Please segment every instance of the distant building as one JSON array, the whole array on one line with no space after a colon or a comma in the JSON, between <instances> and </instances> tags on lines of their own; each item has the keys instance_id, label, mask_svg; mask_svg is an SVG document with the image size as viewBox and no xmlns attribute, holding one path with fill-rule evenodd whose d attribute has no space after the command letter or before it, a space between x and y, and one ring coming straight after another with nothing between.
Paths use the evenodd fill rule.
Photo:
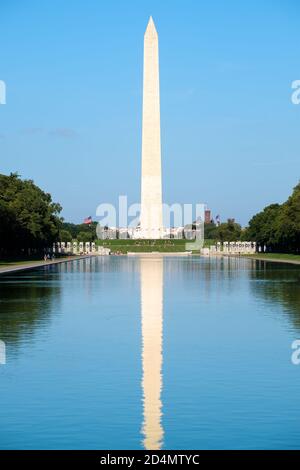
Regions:
<instances>
[{"instance_id":1,"label":"distant building","mask_svg":"<svg viewBox=\"0 0 300 470\"><path fill-rule=\"evenodd\" d=\"M207 224L211 223L211 210L205 210L205 216L204 220L205 224Z\"/></svg>"}]
</instances>

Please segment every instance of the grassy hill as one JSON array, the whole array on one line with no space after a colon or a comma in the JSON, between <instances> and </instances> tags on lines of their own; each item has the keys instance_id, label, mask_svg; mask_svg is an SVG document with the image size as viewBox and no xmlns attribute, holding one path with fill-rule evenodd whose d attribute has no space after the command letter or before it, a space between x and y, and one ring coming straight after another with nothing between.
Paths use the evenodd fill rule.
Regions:
<instances>
[{"instance_id":1,"label":"grassy hill","mask_svg":"<svg viewBox=\"0 0 300 470\"><path fill-rule=\"evenodd\" d=\"M169 239L153 240L135 240L129 239L121 240L117 239L115 240L98 240L96 245L100 245L109 248L114 252L126 253L129 252L154 252L152 251L161 252L182 252L186 251L186 240ZM209 239L205 244L205 246L209 246L208 244L215 243Z\"/></svg>"}]
</instances>

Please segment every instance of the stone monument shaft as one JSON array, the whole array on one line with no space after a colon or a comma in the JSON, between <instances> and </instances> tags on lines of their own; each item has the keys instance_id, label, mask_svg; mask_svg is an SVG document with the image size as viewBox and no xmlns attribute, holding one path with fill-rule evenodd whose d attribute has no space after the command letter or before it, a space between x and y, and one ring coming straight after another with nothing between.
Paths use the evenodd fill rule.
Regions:
<instances>
[{"instance_id":1,"label":"stone monument shaft","mask_svg":"<svg viewBox=\"0 0 300 470\"><path fill-rule=\"evenodd\" d=\"M161 154L160 125L160 104L159 81L159 66L158 35L152 18L151 16L144 37L144 60L143 83L143 109L142 132L142 169L141 192L141 218L140 223L141 237L152 239L161 238L163 229L162 200Z\"/></svg>"}]
</instances>

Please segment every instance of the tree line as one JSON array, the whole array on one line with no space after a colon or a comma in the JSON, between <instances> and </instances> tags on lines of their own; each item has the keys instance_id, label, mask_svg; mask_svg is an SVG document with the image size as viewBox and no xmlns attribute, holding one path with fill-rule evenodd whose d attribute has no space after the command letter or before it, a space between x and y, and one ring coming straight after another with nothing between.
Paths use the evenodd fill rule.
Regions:
<instances>
[{"instance_id":1,"label":"tree line","mask_svg":"<svg viewBox=\"0 0 300 470\"><path fill-rule=\"evenodd\" d=\"M16 173L11 173L9 176L0 174L0 254L3 256L14 254L22 254L27 255L33 252L39 252L48 247L58 238L61 222L59 215L62 209L58 203L53 202L50 194L43 191L30 180L21 180L20 176Z\"/></svg>"},{"instance_id":2,"label":"tree line","mask_svg":"<svg viewBox=\"0 0 300 470\"><path fill-rule=\"evenodd\" d=\"M245 230L245 237L251 241L255 241L260 245L265 245L268 251L287 253L294 253L296 254L300 252L300 183L298 183L294 189L290 197L282 204L273 204L269 205L251 219L248 226Z\"/></svg>"},{"instance_id":3,"label":"tree line","mask_svg":"<svg viewBox=\"0 0 300 470\"><path fill-rule=\"evenodd\" d=\"M61 226L60 235L60 241L65 242L71 242L72 240L76 240L80 242L94 242L97 238L96 227L97 229L97 222L93 222L89 224L78 224L63 222Z\"/></svg>"},{"instance_id":4,"label":"tree line","mask_svg":"<svg viewBox=\"0 0 300 470\"><path fill-rule=\"evenodd\" d=\"M60 204L53 202L50 194L43 191L30 180L22 180L17 173L12 173L8 176L0 174L0 255L27 253L33 250L37 252L50 247L56 241L70 242L74 240L85 242L91 242L97 239L96 229L97 221L90 224L76 224L65 222L59 215L62 209ZM233 218L224 223L217 225L213 222L206 224L204 230L205 238L217 241L254 241L259 245L267 247L268 251L288 253L300 253L300 183L297 184L288 200L282 204L270 204L260 212L252 217L247 227L243 229Z\"/></svg>"},{"instance_id":5,"label":"tree line","mask_svg":"<svg viewBox=\"0 0 300 470\"><path fill-rule=\"evenodd\" d=\"M255 241L258 245L266 247L267 251L282 253L292 253L296 254L300 252L300 183L298 183L294 189L290 197L282 204L275 203L267 206L261 211L252 217L247 227L244 230L240 225L229 219L226 223L223 223L218 226L213 223L205 224L205 238L223 242L226 241Z\"/></svg>"},{"instance_id":6,"label":"tree line","mask_svg":"<svg viewBox=\"0 0 300 470\"><path fill-rule=\"evenodd\" d=\"M238 241L242 239L242 229L241 225L235 222L234 219L228 219L227 222L221 223L217 226L213 221L209 223L205 223L204 228L204 236L206 240L211 240L223 242L226 241L230 242L233 241Z\"/></svg>"}]
</instances>

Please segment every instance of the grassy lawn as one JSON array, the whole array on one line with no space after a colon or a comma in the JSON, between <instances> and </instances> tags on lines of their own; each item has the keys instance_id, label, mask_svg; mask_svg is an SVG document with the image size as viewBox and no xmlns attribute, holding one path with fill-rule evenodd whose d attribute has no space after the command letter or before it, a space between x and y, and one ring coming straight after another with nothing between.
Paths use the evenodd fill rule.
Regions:
<instances>
[{"instance_id":1,"label":"grassy lawn","mask_svg":"<svg viewBox=\"0 0 300 470\"><path fill-rule=\"evenodd\" d=\"M29 257L27 258L16 258L4 259L0 259L0 267L11 266L16 266L24 264L32 263L37 263L43 261L43 260L44 259L35 257L33 258Z\"/></svg>"},{"instance_id":2,"label":"grassy lawn","mask_svg":"<svg viewBox=\"0 0 300 470\"><path fill-rule=\"evenodd\" d=\"M30 257L24 258L25 257L19 258L0 259L0 270L1 268L12 267L16 267L24 265L24 266L29 264L31 265L40 263L44 261L43 257L39 257L35 256L34 257ZM68 258L68 256L64 256L60 257L56 256L56 259L65 258L63 257Z\"/></svg>"},{"instance_id":3,"label":"grassy lawn","mask_svg":"<svg viewBox=\"0 0 300 470\"><path fill-rule=\"evenodd\" d=\"M123 253L132 252L154 252L152 251L161 252L182 252L186 251L186 246L187 240L166 239L158 240L137 240L127 239L121 240L117 239L115 240L98 240L96 245L100 245L109 248L114 252L119 252ZM204 246L209 246L206 242ZM210 240L207 242L211 242Z\"/></svg>"}]
</instances>

